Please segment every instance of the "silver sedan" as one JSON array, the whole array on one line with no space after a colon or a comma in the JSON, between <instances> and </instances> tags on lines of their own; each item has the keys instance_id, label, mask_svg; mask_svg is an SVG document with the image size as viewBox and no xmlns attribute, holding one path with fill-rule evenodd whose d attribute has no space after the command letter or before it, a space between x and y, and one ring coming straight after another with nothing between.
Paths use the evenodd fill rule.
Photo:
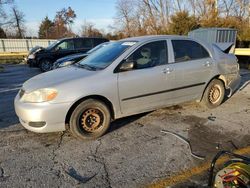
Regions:
<instances>
[{"instance_id":1,"label":"silver sedan","mask_svg":"<svg viewBox=\"0 0 250 188\"><path fill-rule=\"evenodd\" d=\"M64 131L68 125L70 130L74 136L83 139L89 139L96 138L104 134L108 129L111 121L119 118L152 110L163 107L194 100L203 102L207 107L211 108L216 107L222 103L227 89L229 98L240 84L239 67L236 57L232 54L225 54L217 47L213 45L209 45L186 37L178 36L144 36L140 37L130 38L111 43L90 55L85 59L74 65L38 75L25 82L15 99L15 109L22 125L26 128L32 131L41 133L59 131Z\"/></svg>"}]
</instances>

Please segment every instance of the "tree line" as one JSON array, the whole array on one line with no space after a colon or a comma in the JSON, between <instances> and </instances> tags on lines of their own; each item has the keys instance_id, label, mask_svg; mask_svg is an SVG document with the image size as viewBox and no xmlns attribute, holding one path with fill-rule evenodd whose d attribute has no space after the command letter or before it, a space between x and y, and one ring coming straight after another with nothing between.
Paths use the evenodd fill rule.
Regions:
<instances>
[{"instance_id":1,"label":"tree line","mask_svg":"<svg viewBox=\"0 0 250 188\"><path fill-rule=\"evenodd\" d=\"M221 27L234 28L238 30L238 40L246 40L250 41L250 0L117 0L116 7L117 12L116 17L116 23L120 26L116 29L125 37L149 34L172 34L185 35L192 30L201 27Z\"/></svg>"},{"instance_id":2,"label":"tree line","mask_svg":"<svg viewBox=\"0 0 250 188\"><path fill-rule=\"evenodd\" d=\"M190 31L202 27L219 27L234 28L238 30L238 41L250 41L250 0L116 0L116 12L113 25L109 26L110 32L107 33L102 30L96 28L94 23L84 21L79 33L75 34L72 30L73 24L77 16L74 10L70 7L62 9L56 12L54 18L50 19L46 16L41 22L39 27L38 36L40 38L54 39L79 35L84 36L105 37L111 39L117 39L135 36L155 34L170 34L185 35ZM5 37L10 37L23 38L25 35L25 22L24 15L17 7L13 5L12 10L10 14L6 14L3 8L4 4L13 4L13 0L0 0L0 38Z\"/></svg>"}]
</instances>

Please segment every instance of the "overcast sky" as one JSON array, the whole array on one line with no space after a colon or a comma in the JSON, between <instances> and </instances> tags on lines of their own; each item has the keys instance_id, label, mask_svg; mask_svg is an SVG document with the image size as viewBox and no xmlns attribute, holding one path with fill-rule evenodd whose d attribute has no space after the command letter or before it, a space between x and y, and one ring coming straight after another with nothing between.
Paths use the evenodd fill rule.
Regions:
<instances>
[{"instance_id":1,"label":"overcast sky","mask_svg":"<svg viewBox=\"0 0 250 188\"><path fill-rule=\"evenodd\" d=\"M90 22L95 24L98 29L103 29L107 31L109 25L113 25L113 19L115 15L115 4L116 0L15 0L15 3L20 10L25 14L25 18L27 29L27 35L32 36L37 36L39 24L40 24L42 19L47 15L52 21L57 11L61 10L62 8L66 8L70 6L75 12L77 16L74 24L72 28L74 32L79 33L81 26L85 21Z\"/></svg>"}]
</instances>

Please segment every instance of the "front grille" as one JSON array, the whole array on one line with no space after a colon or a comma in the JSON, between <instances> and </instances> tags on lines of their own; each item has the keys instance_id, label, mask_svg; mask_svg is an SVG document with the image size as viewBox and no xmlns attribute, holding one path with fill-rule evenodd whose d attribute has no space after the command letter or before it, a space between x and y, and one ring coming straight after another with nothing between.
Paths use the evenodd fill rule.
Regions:
<instances>
[{"instance_id":1,"label":"front grille","mask_svg":"<svg viewBox=\"0 0 250 188\"><path fill-rule=\"evenodd\" d=\"M22 89L20 89L19 96L21 99L24 94L26 92Z\"/></svg>"}]
</instances>

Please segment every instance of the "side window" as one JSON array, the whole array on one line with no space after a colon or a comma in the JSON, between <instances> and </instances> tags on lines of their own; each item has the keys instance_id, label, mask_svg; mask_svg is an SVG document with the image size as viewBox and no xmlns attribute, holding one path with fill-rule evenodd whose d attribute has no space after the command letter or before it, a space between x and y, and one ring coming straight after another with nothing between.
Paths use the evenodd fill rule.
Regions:
<instances>
[{"instance_id":1,"label":"side window","mask_svg":"<svg viewBox=\"0 0 250 188\"><path fill-rule=\"evenodd\" d=\"M172 40L172 43L174 52L175 62L181 62L185 61L192 60L200 59L209 57L209 53L207 51L203 46L198 43L194 41L188 40Z\"/></svg>"},{"instance_id":2,"label":"side window","mask_svg":"<svg viewBox=\"0 0 250 188\"><path fill-rule=\"evenodd\" d=\"M96 38L92 40L94 40L94 46L96 46L100 44L108 41L107 39L100 38Z\"/></svg>"},{"instance_id":3,"label":"side window","mask_svg":"<svg viewBox=\"0 0 250 188\"><path fill-rule=\"evenodd\" d=\"M102 40L100 39L96 39L98 38L94 39L93 39L95 47L96 46L102 43Z\"/></svg>"},{"instance_id":4,"label":"side window","mask_svg":"<svg viewBox=\"0 0 250 188\"><path fill-rule=\"evenodd\" d=\"M60 43L60 44L55 47L56 52L58 50L74 50L74 44L73 40L67 40Z\"/></svg>"},{"instance_id":5,"label":"side window","mask_svg":"<svg viewBox=\"0 0 250 188\"><path fill-rule=\"evenodd\" d=\"M81 39L75 39L75 49L79 49L83 48L83 40Z\"/></svg>"},{"instance_id":6,"label":"side window","mask_svg":"<svg viewBox=\"0 0 250 188\"><path fill-rule=\"evenodd\" d=\"M92 48L93 47L92 40L91 38L84 38L82 42L82 47L85 48Z\"/></svg>"},{"instance_id":7,"label":"side window","mask_svg":"<svg viewBox=\"0 0 250 188\"><path fill-rule=\"evenodd\" d=\"M128 59L129 60L135 62L134 69L141 69L156 66L166 64L168 63L168 58L166 41L159 41L155 42L152 42L145 45L136 50Z\"/></svg>"}]
</instances>

